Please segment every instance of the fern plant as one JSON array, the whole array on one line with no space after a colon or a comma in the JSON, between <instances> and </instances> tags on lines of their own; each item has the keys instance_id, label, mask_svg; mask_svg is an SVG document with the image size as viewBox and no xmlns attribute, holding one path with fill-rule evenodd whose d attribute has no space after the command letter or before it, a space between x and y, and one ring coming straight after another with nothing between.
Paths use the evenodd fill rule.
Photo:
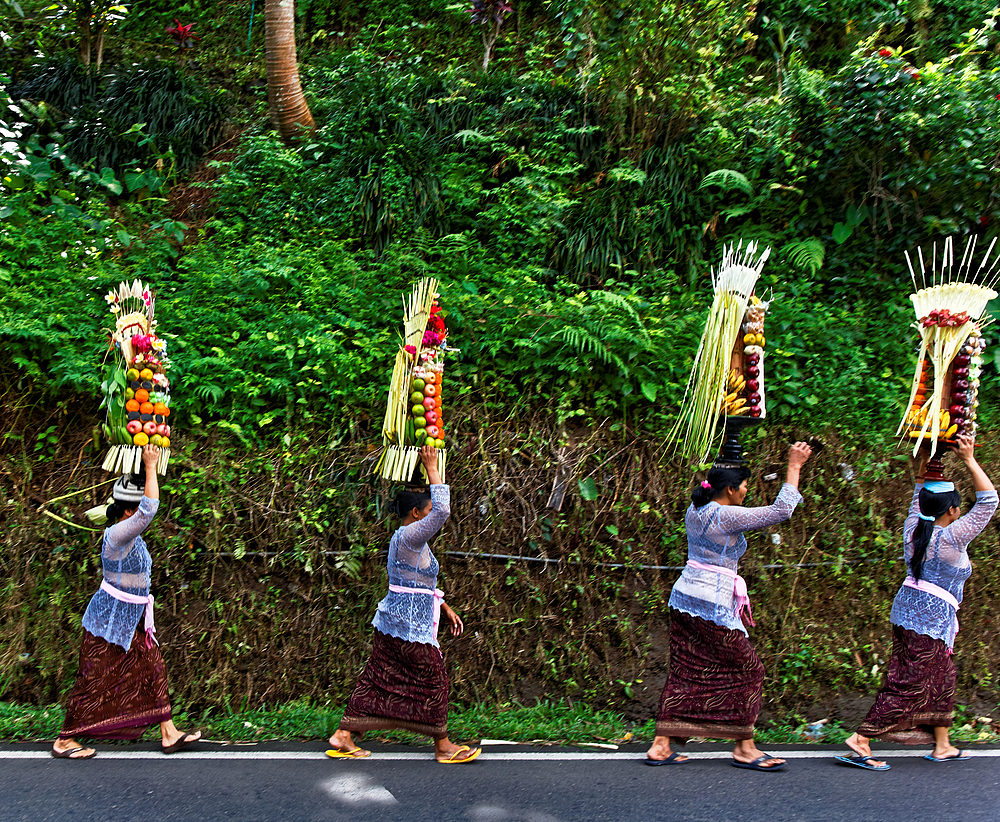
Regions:
<instances>
[{"instance_id":1,"label":"fern plant","mask_svg":"<svg viewBox=\"0 0 1000 822\"><path fill-rule=\"evenodd\" d=\"M783 246L781 252L783 257L794 267L807 270L810 274L814 274L822 268L825 257L825 244L817 238L808 238L803 240L790 242Z\"/></svg>"}]
</instances>

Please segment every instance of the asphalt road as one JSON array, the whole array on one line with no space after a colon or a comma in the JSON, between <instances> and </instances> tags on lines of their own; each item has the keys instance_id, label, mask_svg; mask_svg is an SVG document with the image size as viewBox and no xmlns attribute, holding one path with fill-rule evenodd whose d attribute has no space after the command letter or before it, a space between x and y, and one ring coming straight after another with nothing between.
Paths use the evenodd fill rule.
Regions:
<instances>
[{"instance_id":1,"label":"asphalt road","mask_svg":"<svg viewBox=\"0 0 1000 822\"><path fill-rule=\"evenodd\" d=\"M650 769L641 763L642 748L617 751L490 746L476 764L450 767L435 763L428 749L372 746L376 756L364 761L332 761L322 756L322 744L226 746L205 744L192 751L165 758L150 745L100 746L101 754L89 762L51 760L41 745L0 745L0 822L120 820L232 820L255 822L402 820L417 822L579 822L587 820L675 820L715 822L813 820L863 822L1000 821L1000 749L976 748L977 759L937 765L920 759L922 751L883 751L893 770L879 774L838 765L831 757L841 749L771 747L792 759L784 773L757 773L732 768L723 747L690 745L689 752L702 761Z\"/></svg>"}]
</instances>

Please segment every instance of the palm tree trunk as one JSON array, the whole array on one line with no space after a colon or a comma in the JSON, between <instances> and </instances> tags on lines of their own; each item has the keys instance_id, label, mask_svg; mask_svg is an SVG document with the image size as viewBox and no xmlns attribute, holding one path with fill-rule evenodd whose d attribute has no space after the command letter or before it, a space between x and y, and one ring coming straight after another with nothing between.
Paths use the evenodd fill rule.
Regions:
<instances>
[{"instance_id":1,"label":"palm tree trunk","mask_svg":"<svg viewBox=\"0 0 1000 822\"><path fill-rule=\"evenodd\" d=\"M282 138L287 142L312 132L316 126L303 94L298 73L295 38L295 11L294 0L265 0L265 46L268 86L268 98L271 117Z\"/></svg>"}]
</instances>

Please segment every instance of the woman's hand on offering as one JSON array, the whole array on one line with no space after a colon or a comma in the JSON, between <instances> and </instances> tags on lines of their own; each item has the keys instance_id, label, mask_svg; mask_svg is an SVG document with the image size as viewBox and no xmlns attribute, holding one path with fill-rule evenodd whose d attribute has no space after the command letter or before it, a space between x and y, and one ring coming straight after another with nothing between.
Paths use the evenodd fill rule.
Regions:
<instances>
[{"instance_id":1,"label":"woman's hand on offering","mask_svg":"<svg viewBox=\"0 0 1000 822\"><path fill-rule=\"evenodd\" d=\"M957 443L955 450L959 457L963 462L968 463L975 460L974 448L975 446L975 437L964 434L956 436Z\"/></svg>"},{"instance_id":2,"label":"woman's hand on offering","mask_svg":"<svg viewBox=\"0 0 1000 822\"><path fill-rule=\"evenodd\" d=\"M790 446L788 458L788 463L790 468L801 468L806 462L812 454L812 448L805 442L799 441Z\"/></svg>"},{"instance_id":3,"label":"woman's hand on offering","mask_svg":"<svg viewBox=\"0 0 1000 822\"><path fill-rule=\"evenodd\" d=\"M420 459L425 469L428 481L432 485L441 484L441 477L438 468L438 452L436 448L429 445L425 445L420 448Z\"/></svg>"},{"instance_id":4,"label":"woman's hand on offering","mask_svg":"<svg viewBox=\"0 0 1000 822\"><path fill-rule=\"evenodd\" d=\"M154 467L159 460L160 452L160 447L148 444L143 447L141 457L142 461L147 468L148 469Z\"/></svg>"},{"instance_id":5,"label":"woman's hand on offering","mask_svg":"<svg viewBox=\"0 0 1000 822\"><path fill-rule=\"evenodd\" d=\"M442 603L441 608L447 619L451 622L450 633L454 636L460 636L464 629L464 625L461 619L453 609L445 603Z\"/></svg>"}]
</instances>

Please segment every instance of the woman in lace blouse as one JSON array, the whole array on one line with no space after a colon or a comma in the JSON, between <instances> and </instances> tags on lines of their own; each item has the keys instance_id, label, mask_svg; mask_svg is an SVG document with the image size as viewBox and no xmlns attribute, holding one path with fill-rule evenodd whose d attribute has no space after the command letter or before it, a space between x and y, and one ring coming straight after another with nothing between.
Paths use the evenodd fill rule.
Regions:
<instances>
[{"instance_id":1,"label":"woman in lace blouse","mask_svg":"<svg viewBox=\"0 0 1000 822\"><path fill-rule=\"evenodd\" d=\"M372 652L350 698L338 730L330 738L331 749L325 753L332 758L364 758L371 754L353 743L352 732L399 728L431 736L434 740L436 760L443 763L473 762L482 750L452 743L447 735L448 675L437 637L440 615L444 615L454 636L461 635L464 625L459 617L444 600L444 593L436 587L439 565L427 542L442 529L450 514L450 492L437 471L437 449L425 445L420 454L430 485L430 494L405 490L396 497L395 506L402 523L390 540L388 562L389 591L380 603L372 622L374 633Z\"/></svg>"},{"instance_id":2,"label":"woman in lace blouse","mask_svg":"<svg viewBox=\"0 0 1000 822\"><path fill-rule=\"evenodd\" d=\"M747 470L714 467L693 494L685 519L688 542L688 561L671 594L670 663L668 678L660 698L654 741L647 754L646 764L654 765L687 763L688 758L670 749L671 738L683 745L691 735L736 740L732 765L753 770L774 770L783 766L785 761L762 753L754 743L754 725L761 707L764 669L750 641L743 619L753 623L745 582L738 574L738 562L748 547L743 531L764 528L789 519L801 498L797 489L801 468L812 452L807 444L799 442L790 447L786 480L773 505L755 508L741 507L747 492Z\"/></svg>"},{"instance_id":3,"label":"woman in lace blouse","mask_svg":"<svg viewBox=\"0 0 1000 822\"><path fill-rule=\"evenodd\" d=\"M836 758L845 763L872 770L889 770L888 763L872 758L870 738L906 744L934 744L933 751L924 758L937 762L964 759L968 757L951 744L948 730L952 723L956 676L952 652L959 626L957 612L962 601L964 584L973 572L968 553L969 543L984 530L997 508L999 499L992 483L974 457L974 438L959 436L957 453L968 469L976 494L976 503L964 517L960 510L961 499L952 482L917 481L903 528L904 562L908 573L895 598L890 617L893 638L891 655L885 682L864 722L846 742L855 754ZM917 476L922 477L926 469L927 455L923 453Z\"/></svg>"},{"instance_id":4,"label":"woman in lace blouse","mask_svg":"<svg viewBox=\"0 0 1000 822\"><path fill-rule=\"evenodd\" d=\"M156 468L160 449L147 445L141 454L145 470L144 484L140 486L141 477L124 476L115 483L107 516L112 525L104 530L101 555L103 578L99 589L92 597L84 615L78 675L67 702L64 726L51 751L54 758L85 759L95 756L96 750L82 746L76 737L136 740L148 726L159 723L163 753L172 753L199 739L201 733L181 733L172 722L165 667L155 636L150 579L152 559L141 536L157 512L159 495Z\"/></svg>"}]
</instances>

